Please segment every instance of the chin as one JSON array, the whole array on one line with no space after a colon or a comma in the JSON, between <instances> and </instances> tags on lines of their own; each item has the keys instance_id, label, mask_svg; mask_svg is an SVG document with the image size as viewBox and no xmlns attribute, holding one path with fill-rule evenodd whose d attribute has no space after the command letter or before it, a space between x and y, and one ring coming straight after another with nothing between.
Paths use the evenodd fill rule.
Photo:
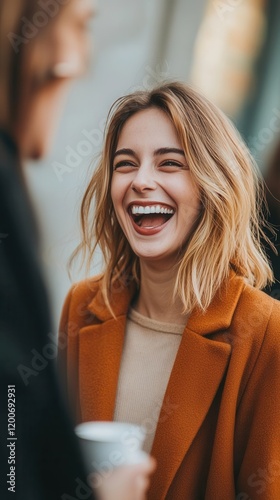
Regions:
<instances>
[{"instance_id":1,"label":"chin","mask_svg":"<svg viewBox=\"0 0 280 500\"><path fill-rule=\"evenodd\" d=\"M144 262L152 264L162 264L164 268L165 267L169 267L170 265L174 265L174 261L176 261L178 256L173 253L172 254L166 253L165 254L161 253L151 252L152 253L142 252L135 252L141 262L145 263Z\"/></svg>"}]
</instances>

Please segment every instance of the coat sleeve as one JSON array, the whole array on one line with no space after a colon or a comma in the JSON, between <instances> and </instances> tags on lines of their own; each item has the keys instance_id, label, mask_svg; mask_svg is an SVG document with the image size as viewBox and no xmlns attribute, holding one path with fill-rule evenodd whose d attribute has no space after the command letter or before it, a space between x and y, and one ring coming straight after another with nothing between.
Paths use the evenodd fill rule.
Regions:
<instances>
[{"instance_id":1,"label":"coat sleeve","mask_svg":"<svg viewBox=\"0 0 280 500\"><path fill-rule=\"evenodd\" d=\"M237 438L242 435L243 449L241 466L237 474L237 492L236 500L274 500L280 498L280 304L275 301L271 315L259 354L249 379L237 412L237 423L236 430Z\"/></svg>"}]
</instances>

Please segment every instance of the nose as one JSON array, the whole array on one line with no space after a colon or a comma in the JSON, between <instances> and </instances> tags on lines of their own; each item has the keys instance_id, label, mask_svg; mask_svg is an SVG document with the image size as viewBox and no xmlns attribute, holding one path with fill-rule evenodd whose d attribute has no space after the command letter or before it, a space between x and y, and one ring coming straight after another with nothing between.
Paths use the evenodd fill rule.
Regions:
<instances>
[{"instance_id":1,"label":"nose","mask_svg":"<svg viewBox=\"0 0 280 500\"><path fill-rule=\"evenodd\" d=\"M131 187L133 191L141 193L142 192L156 189L156 182L153 175L153 169L148 166L140 166L140 168L136 171L135 176L131 184Z\"/></svg>"}]
</instances>

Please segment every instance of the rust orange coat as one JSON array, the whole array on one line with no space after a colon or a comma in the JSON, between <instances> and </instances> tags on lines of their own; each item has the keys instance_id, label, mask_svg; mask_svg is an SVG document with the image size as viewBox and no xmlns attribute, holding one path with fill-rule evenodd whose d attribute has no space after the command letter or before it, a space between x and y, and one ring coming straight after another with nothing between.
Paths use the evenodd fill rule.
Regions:
<instances>
[{"instance_id":1,"label":"rust orange coat","mask_svg":"<svg viewBox=\"0 0 280 500\"><path fill-rule=\"evenodd\" d=\"M204 315L195 311L188 320L167 388L156 431L152 452L158 463L148 496L149 500L276 500L280 499L280 304L263 293L245 284L243 280L232 273L229 282L223 286ZM112 420L125 333L126 315L134 292L133 288L120 285L114 290L113 305L117 319L112 317L105 305L100 290L100 278L96 277L74 285L67 297L62 316L60 332L60 365L70 400L74 404L77 421Z\"/></svg>"}]
</instances>

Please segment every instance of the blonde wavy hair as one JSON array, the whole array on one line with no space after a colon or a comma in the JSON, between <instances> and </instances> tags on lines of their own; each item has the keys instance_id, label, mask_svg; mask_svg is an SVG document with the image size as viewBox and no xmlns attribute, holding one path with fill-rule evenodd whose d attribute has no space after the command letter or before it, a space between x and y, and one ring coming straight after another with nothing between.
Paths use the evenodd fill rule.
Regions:
<instances>
[{"instance_id":1,"label":"blonde wavy hair","mask_svg":"<svg viewBox=\"0 0 280 500\"><path fill-rule=\"evenodd\" d=\"M122 128L130 117L143 110L157 108L165 112L172 122L183 147L192 176L200 191L202 206L200 218L180 257L174 291L174 297L179 295L183 303L185 313L189 313L196 307L206 310L223 281L228 278L231 267L253 287L262 288L274 279L261 243L261 238L267 239L263 232L264 218L262 214L263 194L263 186L250 153L237 131L226 116L214 105L190 87L177 82L163 84L150 91L141 91L120 98L113 104L108 117L103 150L99 162L85 193L81 208L82 241L72 256L71 262L80 253L89 266L97 247L101 249L104 260L102 290L105 302L111 311L110 298L112 287L119 280L125 285L132 281L139 285L140 281L140 269L138 257L134 254L116 218L110 192L112 174L113 158Z\"/></svg>"}]
</instances>

